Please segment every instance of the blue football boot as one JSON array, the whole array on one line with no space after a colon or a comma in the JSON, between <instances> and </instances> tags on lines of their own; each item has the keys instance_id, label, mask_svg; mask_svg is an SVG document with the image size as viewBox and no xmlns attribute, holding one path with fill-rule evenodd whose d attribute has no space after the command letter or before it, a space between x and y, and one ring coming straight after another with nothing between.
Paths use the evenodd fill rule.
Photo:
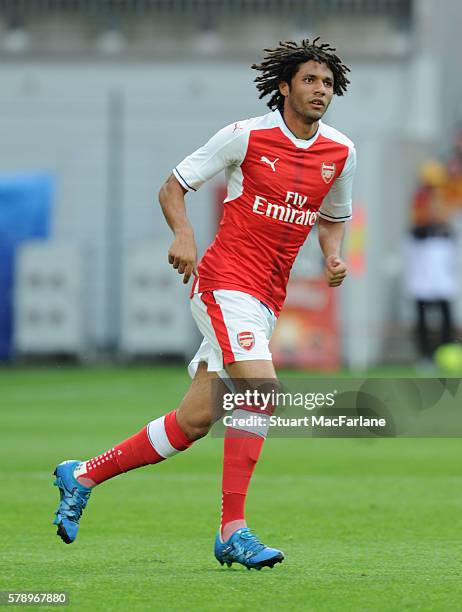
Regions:
<instances>
[{"instance_id":1,"label":"blue football boot","mask_svg":"<svg viewBox=\"0 0 462 612\"><path fill-rule=\"evenodd\" d=\"M60 497L60 501L53 524L58 526L57 533L66 544L70 544L76 539L79 526L79 520L83 510L86 506L91 493L91 489L80 484L73 475L74 469L82 462L75 460L61 462L55 469L54 474L57 477L53 485L59 487Z\"/></svg>"},{"instance_id":2,"label":"blue football boot","mask_svg":"<svg viewBox=\"0 0 462 612\"><path fill-rule=\"evenodd\" d=\"M271 568L277 563L281 563L284 558L284 554L280 551L276 549L270 548L260 542L257 536L251 532L249 528L240 528L234 532L226 542L222 542L218 533L215 542L215 556L221 565L227 564L229 568L233 562L240 563L249 569L254 568L260 571L262 567L267 566Z\"/></svg>"}]
</instances>

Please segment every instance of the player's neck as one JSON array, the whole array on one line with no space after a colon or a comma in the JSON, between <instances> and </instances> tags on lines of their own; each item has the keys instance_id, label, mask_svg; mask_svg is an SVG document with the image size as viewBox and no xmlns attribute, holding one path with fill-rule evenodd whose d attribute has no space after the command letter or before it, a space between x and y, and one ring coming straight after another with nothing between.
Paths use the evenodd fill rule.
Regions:
<instances>
[{"instance_id":1,"label":"player's neck","mask_svg":"<svg viewBox=\"0 0 462 612\"><path fill-rule=\"evenodd\" d=\"M319 121L307 122L307 120L294 113L289 109L284 109L281 114L286 125L296 138L307 140L312 138L318 130L319 126Z\"/></svg>"}]
</instances>

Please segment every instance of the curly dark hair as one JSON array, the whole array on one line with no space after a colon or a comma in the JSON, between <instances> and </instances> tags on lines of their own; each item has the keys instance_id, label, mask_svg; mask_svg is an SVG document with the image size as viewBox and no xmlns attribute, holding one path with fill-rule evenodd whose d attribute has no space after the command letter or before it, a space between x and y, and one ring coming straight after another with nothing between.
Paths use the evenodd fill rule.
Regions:
<instances>
[{"instance_id":1,"label":"curly dark hair","mask_svg":"<svg viewBox=\"0 0 462 612\"><path fill-rule=\"evenodd\" d=\"M279 90L279 82L284 81L290 84L293 77L296 73L300 64L312 60L326 64L332 72L334 77L334 94L340 96L344 95L350 82L346 76L350 70L335 53L336 49L331 47L329 43L318 43L319 37L311 41L305 38L299 44L293 41L280 41L279 46L273 49L264 49L265 55L263 61L259 64L254 64L250 67L263 73L254 79L257 84L257 89L260 93L259 99L268 95L273 94L267 104L271 110L278 109L283 110L284 98Z\"/></svg>"}]
</instances>

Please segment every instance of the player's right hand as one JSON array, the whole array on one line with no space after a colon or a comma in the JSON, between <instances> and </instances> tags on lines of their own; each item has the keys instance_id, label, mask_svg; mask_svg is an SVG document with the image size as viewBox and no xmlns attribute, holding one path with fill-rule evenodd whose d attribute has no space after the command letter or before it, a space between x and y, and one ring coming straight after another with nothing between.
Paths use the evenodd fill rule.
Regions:
<instances>
[{"instance_id":1,"label":"player's right hand","mask_svg":"<svg viewBox=\"0 0 462 612\"><path fill-rule=\"evenodd\" d=\"M183 275L183 283L187 284L192 274L197 275L197 248L193 234L177 234L168 252L168 261L178 272L178 273Z\"/></svg>"}]
</instances>

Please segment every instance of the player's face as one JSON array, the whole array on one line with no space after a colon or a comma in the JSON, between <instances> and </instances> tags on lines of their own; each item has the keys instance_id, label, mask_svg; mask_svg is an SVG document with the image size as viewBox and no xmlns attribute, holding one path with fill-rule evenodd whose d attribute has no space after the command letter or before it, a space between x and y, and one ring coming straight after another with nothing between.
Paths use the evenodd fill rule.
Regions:
<instances>
[{"instance_id":1,"label":"player's face","mask_svg":"<svg viewBox=\"0 0 462 612\"><path fill-rule=\"evenodd\" d=\"M321 63L311 60L300 65L298 70L292 79L290 85L284 82L280 84L280 90L282 94L286 96L286 102L296 114L300 115L310 122L318 121L326 112L334 94L334 80L333 73L326 64Z\"/></svg>"}]
</instances>

